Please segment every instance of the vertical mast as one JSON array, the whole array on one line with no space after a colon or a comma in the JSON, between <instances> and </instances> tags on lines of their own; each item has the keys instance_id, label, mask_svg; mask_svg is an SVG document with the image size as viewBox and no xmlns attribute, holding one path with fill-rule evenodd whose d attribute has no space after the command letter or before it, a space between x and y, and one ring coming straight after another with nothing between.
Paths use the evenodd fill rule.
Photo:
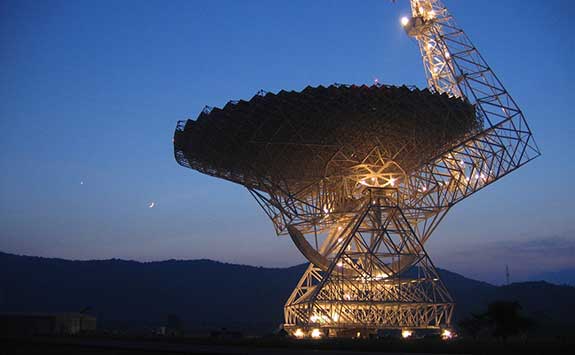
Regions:
<instances>
[{"instance_id":1,"label":"vertical mast","mask_svg":"<svg viewBox=\"0 0 575 355\"><path fill-rule=\"evenodd\" d=\"M495 74L465 33L456 23L454 18L440 0L411 0L412 18L402 20L404 27L409 35L417 39L422 55L429 88L439 93L446 93L453 96L461 96L466 98L476 106L490 127L502 121L518 117L526 125L521 111Z\"/></svg>"},{"instance_id":2,"label":"vertical mast","mask_svg":"<svg viewBox=\"0 0 575 355\"><path fill-rule=\"evenodd\" d=\"M478 133L474 138L477 151L482 151L485 144L495 145L498 149L488 152L496 161L496 165L500 165L499 171L489 173L495 178L508 173L540 155L539 149L532 136L531 131L521 110L465 33L456 23L454 18L440 0L410 0L412 14L411 18L402 18L401 22L408 35L415 38L419 44L429 89L438 93L464 98L475 105L478 118L482 123L485 130Z\"/></svg>"},{"instance_id":3,"label":"vertical mast","mask_svg":"<svg viewBox=\"0 0 575 355\"><path fill-rule=\"evenodd\" d=\"M402 19L402 23L410 36L415 37L418 41L423 61L428 87L439 94L446 93L451 96L461 97L462 94L458 84L456 73L449 49L446 44L440 37L444 34L442 25L448 23L452 19L446 8L441 5L438 1L429 0L425 1L415 0L411 0L412 19L406 18Z\"/></svg>"}]
</instances>

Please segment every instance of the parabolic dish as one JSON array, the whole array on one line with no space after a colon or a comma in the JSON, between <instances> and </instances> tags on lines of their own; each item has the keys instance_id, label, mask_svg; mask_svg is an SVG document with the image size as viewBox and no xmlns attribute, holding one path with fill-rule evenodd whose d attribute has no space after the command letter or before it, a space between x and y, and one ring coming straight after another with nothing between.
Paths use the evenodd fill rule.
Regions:
<instances>
[{"instance_id":1,"label":"parabolic dish","mask_svg":"<svg viewBox=\"0 0 575 355\"><path fill-rule=\"evenodd\" d=\"M248 101L231 101L223 107L203 111L196 120L180 122L174 136L175 157L179 164L213 176L232 181L254 189L267 190L269 185L277 184L294 191L301 187L325 178L337 179L349 173L345 165L339 164L336 169L328 169L328 163L339 150L361 159L376 147L392 159L408 174L480 129L481 124L476 115L474 106L461 99L412 88L381 85L366 86L344 85L332 85L328 87L307 87L302 92L284 91L256 95Z\"/></svg>"}]
</instances>

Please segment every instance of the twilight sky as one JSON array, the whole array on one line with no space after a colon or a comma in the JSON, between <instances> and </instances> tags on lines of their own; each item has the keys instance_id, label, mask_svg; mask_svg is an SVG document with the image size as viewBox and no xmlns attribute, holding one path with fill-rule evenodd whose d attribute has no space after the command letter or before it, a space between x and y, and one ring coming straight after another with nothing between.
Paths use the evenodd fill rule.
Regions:
<instances>
[{"instance_id":1,"label":"twilight sky","mask_svg":"<svg viewBox=\"0 0 575 355\"><path fill-rule=\"evenodd\" d=\"M269 266L287 266L305 261L287 237L275 237L271 222L243 187L180 167L174 160L171 139L177 119L195 118L205 105L222 106L230 99L248 99L259 90L302 89L308 85L339 83L371 84L376 77L383 83L426 85L416 43L404 34L398 18L409 13L407 0L398 0L396 4L384 0L200 1L0 1L0 250L12 253L78 259L121 258L145 260L209 258L229 262ZM509 264L513 281L563 269L575 269L574 184L575 122L574 86L575 41L575 3L571 1L506 0L497 2L445 0L446 4L522 108L544 156L455 206L426 246L438 266L498 284L504 281L505 264Z\"/></svg>"}]
</instances>

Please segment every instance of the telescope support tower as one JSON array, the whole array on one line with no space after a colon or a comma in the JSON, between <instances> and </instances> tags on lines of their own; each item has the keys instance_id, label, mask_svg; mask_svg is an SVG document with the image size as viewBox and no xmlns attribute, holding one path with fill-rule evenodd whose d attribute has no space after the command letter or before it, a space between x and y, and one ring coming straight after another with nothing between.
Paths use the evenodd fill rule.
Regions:
<instances>
[{"instance_id":1,"label":"telescope support tower","mask_svg":"<svg viewBox=\"0 0 575 355\"><path fill-rule=\"evenodd\" d=\"M454 304L451 296L444 285L405 213L397 203L397 188L370 188L361 208L345 226L338 226L340 233L335 233L333 238L337 238L338 245L327 271L311 263L285 305L285 330L294 334L311 335L314 330L325 336L351 337L364 336L386 329L438 329L450 325ZM401 262L402 258L410 261L406 264Z\"/></svg>"}]
</instances>

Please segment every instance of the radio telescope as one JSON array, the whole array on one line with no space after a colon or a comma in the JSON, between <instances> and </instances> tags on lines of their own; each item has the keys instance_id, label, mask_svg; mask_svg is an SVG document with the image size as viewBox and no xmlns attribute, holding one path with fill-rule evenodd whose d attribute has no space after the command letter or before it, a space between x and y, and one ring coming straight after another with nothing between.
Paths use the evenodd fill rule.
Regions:
<instances>
[{"instance_id":1,"label":"radio telescope","mask_svg":"<svg viewBox=\"0 0 575 355\"><path fill-rule=\"evenodd\" d=\"M411 0L412 16L400 20L406 32L419 43L429 88L421 90L412 87L339 85L308 87L300 92L282 91L276 94L261 91L248 101L231 101L222 108L206 108L195 120L179 121L174 134L175 159L183 166L245 186L269 216L278 235L288 235L310 263L284 307L285 329L295 337L345 336L362 337L382 330L397 329L407 334L423 329L440 330L450 328L454 302L424 248L426 241L450 209L460 201L525 164L540 154L522 112L442 3L436 0Z\"/></svg>"}]
</instances>

